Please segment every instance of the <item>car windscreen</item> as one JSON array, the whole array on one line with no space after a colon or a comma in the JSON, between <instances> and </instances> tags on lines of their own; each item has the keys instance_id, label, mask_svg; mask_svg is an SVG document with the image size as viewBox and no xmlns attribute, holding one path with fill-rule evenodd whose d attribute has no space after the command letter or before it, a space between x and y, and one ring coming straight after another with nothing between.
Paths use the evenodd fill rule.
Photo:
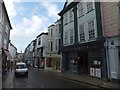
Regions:
<instances>
[{"instance_id":1,"label":"car windscreen","mask_svg":"<svg viewBox=\"0 0 120 90\"><path fill-rule=\"evenodd\" d=\"M25 65L17 65L16 68L18 69L27 68L27 66Z\"/></svg>"}]
</instances>

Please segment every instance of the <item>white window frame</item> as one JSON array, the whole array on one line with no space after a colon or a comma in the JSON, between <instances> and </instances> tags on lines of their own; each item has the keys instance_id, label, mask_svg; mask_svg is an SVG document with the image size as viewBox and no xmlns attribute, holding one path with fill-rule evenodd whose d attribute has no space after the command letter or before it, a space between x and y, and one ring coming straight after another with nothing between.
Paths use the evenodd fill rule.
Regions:
<instances>
[{"instance_id":1,"label":"white window frame","mask_svg":"<svg viewBox=\"0 0 120 90\"><path fill-rule=\"evenodd\" d=\"M73 36L74 32L72 27L70 30L70 43L71 45L74 41L74 34Z\"/></svg>"},{"instance_id":2,"label":"white window frame","mask_svg":"<svg viewBox=\"0 0 120 90\"><path fill-rule=\"evenodd\" d=\"M83 2L79 2L78 5L78 17L80 17L84 15L84 13Z\"/></svg>"},{"instance_id":3,"label":"white window frame","mask_svg":"<svg viewBox=\"0 0 120 90\"><path fill-rule=\"evenodd\" d=\"M7 49L7 41L8 40L4 39L3 48L6 49Z\"/></svg>"},{"instance_id":4,"label":"white window frame","mask_svg":"<svg viewBox=\"0 0 120 90\"><path fill-rule=\"evenodd\" d=\"M93 9L93 2L91 1L92 2L87 2L87 13L92 11Z\"/></svg>"},{"instance_id":5,"label":"white window frame","mask_svg":"<svg viewBox=\"0 0 120 90\"><path fill-rule=\"evenodd\" d=\"M65 26L68 22L68 15L67 11L64 15L64 24Z\"/></svg>"},{"instance_id":6,"label":"white window frame","mask_svg":"<svg viewBox=\"0 0 120 90\"><path fill-rule=\"evenodd\" d=\"M79 35L79 40L80 42L84 42L85 40L85 34L84 29L85 31L84 23L83 23L79 25L79 33L78 37Z\"/></svg>"},{"instance_id":7,"label":"white window frame","mask_svg":"<svg viewBox=\"0 0 120 90\"><path fill-rule=\"evenodd\" d=\"M73 10L72 8L69 12L69 19L71 23L73 20Z\"/></svg>"},{"instance_id":8,"label":"white window frame","mask_svg":"<svg viewBox=\"0 0 120 90\"><path fill-rule=\"evenodd\" d=\"M51 28L50 31L50 37L54 36L53 35L53 28Z\"/></svg>"},{"instance_id":9,"label":"white window frame","mask_svg":"<svg viewBox=\"0 0 120 90\"><path fill-rule=\"evenodd\" d=\"M64 45L67 45L68 43L68 31L65 31L64 41Z\"/></svg>"},{"instance_id":10,"label":"white window frame","mask_svg":"<svg viewBox=\"0 0 120 90\"><path fill-rule=\"evenodd\" d=\"M38 45L42 45L41 44L41 37L39 37L38 40ZM39 43L40 41L40 44Z\"/></svg>"},{"instance_id":11,"label":"white window frame","mask_svg":"<svg viewBox=\"0 0 120 90\"><path fill-rule=\"evenodd\" d=\"M89 40L91 40L95 39L95 23L94 19L90 20L88 22L88 32ZM90 36L91 35L93 36Z\"/></svg>"}]
</instances>

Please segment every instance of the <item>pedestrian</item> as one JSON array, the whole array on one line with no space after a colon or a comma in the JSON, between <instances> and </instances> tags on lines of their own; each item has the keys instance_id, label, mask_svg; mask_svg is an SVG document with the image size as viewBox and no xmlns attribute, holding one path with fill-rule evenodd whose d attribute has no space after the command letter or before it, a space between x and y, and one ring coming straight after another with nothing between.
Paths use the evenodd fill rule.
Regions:
<instances>
[{"instance_id":1,"label":"pedestrian","mask_svg":"<svg viewBox=\"0 0 120 90\"><path fill-rule=\"evenodd\" d=\"M8 65L7 68L8 73L10 68Z\"/></svg>"},{"instance_id":2,"label":"pedestrian","mask_svg":"<svg viewBox=\"0 0 120 90\"><path fill-rule=\"evenodd\" d=\"M11 62L10 67L11 69L11 73L13 69L13 62Z\"/></svg>"}]
</instances>

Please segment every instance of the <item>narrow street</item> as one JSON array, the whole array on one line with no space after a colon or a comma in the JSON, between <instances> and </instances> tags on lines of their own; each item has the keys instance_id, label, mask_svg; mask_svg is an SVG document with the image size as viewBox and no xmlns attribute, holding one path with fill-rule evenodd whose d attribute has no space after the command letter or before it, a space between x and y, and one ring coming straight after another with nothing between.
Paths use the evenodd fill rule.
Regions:
<instances>
[{"instance_id":1,"label":"narrow street","mask_svg":"<svg viewBox=\"0 0 120 90\"><path fill-rule=\"evenodd\" d=\"M40 71L36 71L38 70L36 69L31 68L33 69L29 70L29 75L27 79L27 77L23 77L15 78L14 76L14 88L96 88L93 86L87 85L77 82L66 79L56 76Z\"/></svg>"}]
</instances>

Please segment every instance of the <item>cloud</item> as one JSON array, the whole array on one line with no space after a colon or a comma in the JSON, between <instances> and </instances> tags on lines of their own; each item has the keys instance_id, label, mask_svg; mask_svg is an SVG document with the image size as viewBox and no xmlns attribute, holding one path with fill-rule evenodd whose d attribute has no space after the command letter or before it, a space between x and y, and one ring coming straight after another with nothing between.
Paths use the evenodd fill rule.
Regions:
<instances>
[{"instance_id":1,"label":"cloud","mask_svg":"<svg viewBox=\"0 0 120 90\"><path fill-rule=\"evenodd\" d=\"M4 0L7 11L10 18L14 18L12 17L16 16L17 12L15 8L15 2L16 1L16 2L19 1L20 4L20 0L9 0Z\"/></svg>"},{"instance_id":2,"label":"cloud","mask_svg":"<svg viewBox=\"0 0 120 90\"><path fill-rule=\"evenodd\" d=\"M42 32L46 32L47 30L46 29L46 25L44 24L48 22L48 18L43 16L39 17L41 16L34 15L29 18L24 17L22 21L22 22L15 24L14 23L13 30L11 32L11 38L14 44L15 43L18 47L19 45L19 49L21 48L25 48L26 47L22 47L25 46L30 43L33 39L35 39L37 35L38 35ZM24 46L21 46L22 45Z\"/></svg>"},{"instance_id":3,"label":"cloud","mask_svg":"<svg viewBox=\"0 0 120 90\"><path fill-rule=\"evenodd\" d=\"M31 6L27 4L27 5L28 6L24 7L23 3L20 3L24 1L20 0L5 0L5 3L8 14L10 18L11 23L13 28L13 30L11 30L10 38L13 44L17 47L18 51L19 52L25 48L26 48L26 47L32 40L36 38L36 36L40 34L42 32L47 32L47 27L53 23L54 23L54 20L56 20L60 17L56 14L58 14L59 10L56 3L50 2L42 2L39 4L35 4L34 7L31 7Z\"/></svg>"},{"instance_id":4,"label":"cloud","mask_svg":"<svg viewBox=\"0 0 120 90\"><path fill-rule=\"evenodd\" d=\"M59 16L57 15L59 12L57 5L55 3L47 2L43 2L39 4L44 7L47 11L49 17L59 18Z\"/></svg>"},{"instance_id":5,"label":"cloud","mask_svg":"<svg viewBox=\"0 0 120 90\"><path fill-rule=\"evenodd\" d=\"M40 16L42 17L36 16L35 15L33 16L29 19L25 18L23 20L23 24L25 28L25 35L29 37L29 36L33 36L43 31L45 30L43 30L45 26L44 26L47 21L48 21L47 18L48 17Z\"/></svg>"}]
</instances>

